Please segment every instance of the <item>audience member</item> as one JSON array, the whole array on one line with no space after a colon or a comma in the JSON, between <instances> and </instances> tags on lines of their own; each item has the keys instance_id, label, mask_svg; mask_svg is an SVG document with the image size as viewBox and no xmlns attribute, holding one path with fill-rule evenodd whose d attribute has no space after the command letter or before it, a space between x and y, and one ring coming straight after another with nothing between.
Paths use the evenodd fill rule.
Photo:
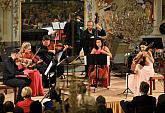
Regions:
<instances>
[{"instance_id":1,"label":"audience member","mask_svg":"<svg viewBox=\"0 0 165 113\"><path fill-rule=\"evenodd\" d=\"M24 113L24 112L23 108L19 107L20 106L15 106L14 111L13 109L13 113Z\"/></svg>"},{"instance_id":2,"label":"audience member","mask_svg":"<svg viewBox=\"0 0 165 113\"><path fill-rule=\"evenodd\" d=\"M32 93L32 89L29 87L25 87L22 89L22 93L21 94L24 99L24 100L17 103L17 106L21 107L22 109L23 107L24 113L29 113L30 109L30 104L34 101L31 99Z\"/></svg>"},{"instance_id":3,"label":"audience member","mask_svg":"<svg viewBox=\"0 0 165 113\"><path fill-rule=\"evenodd\" d=\"M134 97L132 101L130 102L122 100L120 103L120 104L123 109L125 113L153 113L155 111L156 107L156 98L152 96L147 95L147 94L149 90L149 84L146 82L142 81L140 85L140 90L141 96L138 96Z\"/></svg>"},{"instance_id":4,"label":"audience member","mask_svg":"<svg viewBox=\"0 0 165 113\"><path fill-rule=\"evenodd\" d=\"M158 98L157 106L156 111L155 113L165 113L165 94L161 94Z\"/></svg>"},{"instance_id":5,"label":"audience member","mask_svg":"<svg viewBox=\"0 0 165 113\"><path fill-rule=\"evenodd\" d=\"M28 113L42 113L42 106L41 101L40 103L37 99L37 101L33 101L30 105L30 112Z\"/></svg>"},{"instance_id":6,"label":"audience member","mask_svg":"<svg viewBox=\"0 0 165 113\"><path fill-rule=\"evenodd\" d=\"M4 104L4 112L7 113L13 113L14 107L14 103L11 101L6 101Z\"/></svg>"},{"instance_id":7,"label":"audience member","mask_svg":"<svg viewBox=\"0 0 165 113\"><path fill-rule=\"evenodd\" d=\"M5 95L2 93L0 93L0 113L4 113L3 106L4 101L5 99Z\"/></svg>"},{"instance_id":8,"label":"audience member","mask_svg":"<svg viewBox=\"0 0 165 113\"><path fill-rule=\"evenodd\" d=\"M101 95L96 98L96 99L97 113L113 113L111 108L106 108L106 102L105 98Z\"/></svg>"}]
</instances>

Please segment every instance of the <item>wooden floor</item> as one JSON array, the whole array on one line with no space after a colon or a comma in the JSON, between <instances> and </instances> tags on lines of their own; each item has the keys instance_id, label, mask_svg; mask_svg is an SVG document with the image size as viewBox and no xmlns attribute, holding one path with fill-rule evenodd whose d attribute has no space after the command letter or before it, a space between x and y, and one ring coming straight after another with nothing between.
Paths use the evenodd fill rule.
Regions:
<instances>
[{"instance_id":1,"label":"wooden floor","mask_svg":"<svg viewBox=\"0 0 165 113\"><path fill-rule=\"evenodd\" d=\"M116 74L112 72L111 75L111 79L109 89L104 88L100 88L100 87L96 89L96 90L95 94L92 89L90 92L90 95L94 96L95 98L100 95L103 95L106 99L107 102L111 102L123 100L131 100L133 96L132 94L128 94L128 95L127 99L126 96L127 95L123 94L123 90L124 91L126 87L126 84L125 77L120 77L116 76ZM156 81L156 90L153 91L153 96L157 97L156 98L161 94L163 93L163 81ZM8 90L8 94L6 96L5 101L13 101L13 95L14 97L12 90ZM32 99L37 100L41 100L45 97L43 96L38 96L36 97L32 97ZM44 89L45 93L45 95L48 91L48 89ZM0 88L0 92L3 92L2 88L1 90ZM45 98L43 102L46 100Z\"/></svg>"}]
</instances>

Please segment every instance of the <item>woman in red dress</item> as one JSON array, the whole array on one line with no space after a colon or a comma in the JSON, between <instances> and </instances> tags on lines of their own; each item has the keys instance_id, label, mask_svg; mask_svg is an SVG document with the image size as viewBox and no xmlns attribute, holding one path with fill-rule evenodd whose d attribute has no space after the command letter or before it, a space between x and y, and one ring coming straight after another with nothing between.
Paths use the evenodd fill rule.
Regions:
<instances>
[{"instance_id":1,"label":"woman in red dress","mask_svg":"<svg viewBox=\"0 0 165 113\"><path fill-rule=\"evenodd\" d=\"M98 68L98 76L99 78L96 78L96 67L92 65L90 65L88 71L89 81L91 85L96 85L96 79L100 81L98 82L102 82L101 83L102 86L107 88L110 84L109 67L108 65L99 65ZM92 49L91 54L105 54L110 57L110 59L112 58L112 54L110 52L109 48L106 46L104 46L101 38L98 38L97 40L96 38L95 47ZM100 78L101 80L99 80Z\"/></svg>"},{"instance_id":2,"label":"woman in red dress","mask_svg":"<svg viewBox=\"0 0 165 113\"><path fill-rule=\"evenodd\" d=\"M19 54L20 52L20 58L22 58L22 62L24 62L24 66L26 67L26 70L25 70L28 74L32 81L30 86L32 90L33 94L32 92L32 96L42 96L44 95L44 91L42 83L42 78L40 72L36 69L34 69L35 65L42 62L42 61L39 57L39 56L34 55L31 50L31 44L29 42L25 42L22 44Z\"/></svg>"}]
</instances>

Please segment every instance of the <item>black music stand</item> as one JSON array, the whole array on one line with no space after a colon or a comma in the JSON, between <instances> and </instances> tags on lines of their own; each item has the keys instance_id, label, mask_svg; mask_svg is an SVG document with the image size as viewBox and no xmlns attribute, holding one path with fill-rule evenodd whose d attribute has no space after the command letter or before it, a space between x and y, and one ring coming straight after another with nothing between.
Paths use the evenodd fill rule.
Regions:
<instances>
[{"instance_id":1,"label":"black music stand","mask_svg":"<svg viewBox=\"0 0 165 113\"><path fill-rule=\"evenodd\" d=\"M67 77L68 75L68 67L71 63L77 59L78 59L79 56L77 55L75 56L69 56L61 61L61 62L58 63L57 66L62 65L66 65L67 67ZM68 76L67 78L67 88L68 86Z\"/></svg>"},{"instance_id":2,"label":"black music stand","mask_svg":"<svg viewBox=\"0 0 165 113\"><path fill-rule=\"evenodd\" d=\"M106 62L109 61L106 59L108 59L107 55L103 54L91 54L87 55L88 56L84 59L86 60L85 63L85 64L90 65L96 65L96 83L95 87L96 89L98 87L98 83L97 85L99 79L98 66L99 65L110 65ZM94 93L95 91L95 90L94 88Z\"/></svg>"}]
</instances>

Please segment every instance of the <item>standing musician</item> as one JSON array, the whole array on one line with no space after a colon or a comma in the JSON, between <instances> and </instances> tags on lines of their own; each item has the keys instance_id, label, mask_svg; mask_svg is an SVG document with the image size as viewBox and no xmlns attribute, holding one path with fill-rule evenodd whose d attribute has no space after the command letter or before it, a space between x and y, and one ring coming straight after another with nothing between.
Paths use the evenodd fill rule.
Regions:
<instances>
[{"instance_id":1,"label":"standing musician","mask_svg":"<svg viewBox=\"0 0 165 113\"><path fill-rule=\"evenodd\" d=\"M64 45L64 46L62 45L51 43L50 38L48 35L45 35L44 37L43 35L42 44L38 45L37 48L37 49L40 48L40 52L39 50L38 54L40 57L47 65L47 67L52 60L54 63L54 64L51 69L50 71L55 73L54 74L50 79L50 82L53 83L55 83L56 77L56 72L55 74L56 66L57 62L58 62L62 59L66 57L64 53L63 55L64 50L65 52L68 47L68 45ZM64 67L62 66L58 66L57 69L57 75L58 77L62 75L64 71ZM43 80L45 87L48 87L49 85L48 78L43 72ZM55 57L56 56L59 55L59 56L56 60Z\"/></svg>"},{"instance_id":2,"label":"standing musician","mask_svg":"<svg viewBox=\"0 0 165 113\"><path fill-rule=\"evenodd\" d=\"M139 46L141 51L136 55L132 62L131 69L133 72L133 74L129 76L129 88L132 90L135 95L139 95L140 94L139 87L140 89L140 84L142 81L149 82L149 78L153 76L154 76L154 69L153 67L154 59L152 55L151 49L150 49L148 44L146 43L148 42L142 41Z\"/></svg>"},{"instance_id":3,"label":"standing musician","mask_svg":"<svg viewBox=\"0 0 165 113\"><path fill-rule=\"evenodd\" d=\"M27 77L16 77L16 75L28 75L28 72L27 74L25 70L24 72L24 68L20 69L18 69L18 66L17 66L15 61L18 59L18 54L19 50L18 49L14 49L13 51L12 49L11 56L5 61L5 65L4 65L5 67L3 73L3 80L4 84L5 84L12 87L18 87L17 102L22 99L24 98L21 97L21 93L22 89L26 86L29 86L31 82L31 79Z\"/></svg>"},{"instance_id":4,"label":"standing musician","mask_svg":"<svg viewBox=\"0 0 165 113\"><path fill-rule=\"evenodd\" d=\"M95 43L95 47L92 49L91 54L107 54L105 55L110 56L111 60L112 58L112 54L110 52L109 48L103 44L103 42L101 38L97 38L99 39L96 39ZM110 79L109 72L110 74L109 70L109 66L105 65L102 66L101 65L98 69L99 77L100 78L104 79L102 81L102 85L107 88L110 84ZM96 75L96 67L94 66L89 66L88 74L91 86L92 85L96 85L96 78L97 80Z\"/></svg>"},{"instance_id":5,"label":"standing musician","mask_svg":"<svg viewBox=\"0 0 165 113\"><path fill-rule=\"evenodd\" d=\"M32 81L30 85L31 88L33 92L32 96L42 96L44 95L44 91L42 83L41 75L39 71L33 67L39 63L43 62L36 54L34 55L31 50L31 44L28 42L24 42L21 47L19 54L19 56L22 60L23 64L22 62L23 65L22 66L26 67L26 70L25 70L28 74Z\"/></svg>"}]
</instances>

